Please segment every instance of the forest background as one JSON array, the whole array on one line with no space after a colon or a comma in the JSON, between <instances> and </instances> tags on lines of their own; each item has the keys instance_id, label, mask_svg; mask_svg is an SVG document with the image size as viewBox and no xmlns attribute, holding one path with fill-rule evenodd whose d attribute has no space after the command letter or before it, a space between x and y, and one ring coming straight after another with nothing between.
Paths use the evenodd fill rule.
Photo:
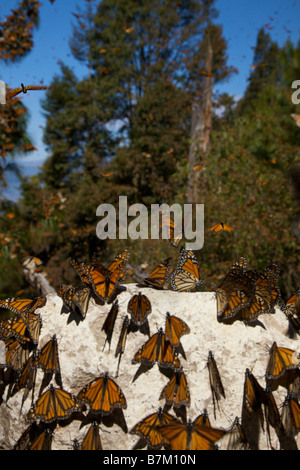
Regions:
<instances>
[{"instance_id":1,"label":"forest background","mask_svg":"<svg viewBox=\"0 0 300 470\"><path fill-rule=\"evenodd\" d=\"M231 264L240 256L247 256L250 269L262 270L273 261L281 265L280 288L284 299L292 294L300 283L299 247L300 227L300 129L290 115L300 113L300 105L292 102L292 83L300 78L300 40L294 44L289 38L281 48L271 37L268 24L259 29L253 51L253 61L244 95L238 99L226 93L214 94L214 87L236 75L239 64L228 64L227 45L214 0L154 0L148 3L129 0L83 0L74 12L74 25L70 43L71 55L87 68L85 77L79 79L68 65L62 62L51 83L52 88L43 93L42 106L47 121L42 135L49 154L38 174L26 178L18 173L18 165L13 163L15 155L30 154L34 148L28 130L28 111L25 95L18 95L0 107L0 165L2 189L5 190L7 171L13 169L20 177L20 198L16 201L8 200L3 193L0 200L0 298L38 295L24 277L22 262L27 255L39 257L52 287L67 282L78 284L79 280L68 260L70 256L89 263L94 253L106 264L125 247L131 252L128 282L134 282L138 267L145 266L148 272L167 257L172 257L175 268L179 252L165 240L99 240L96 235L96 210L100 203L111 203L117 208L119 195L128 195L128 204L141 203L149 207L154 203L205 204L205 232L204 247L196 253L204 281L203 290L214 290ZM0 64L21 61L34 47L34 31L38 27L40 3L35 0L22 0L0 23ZM222 221L235 229L231 232L208 232L208 228ZM14 85L7 82L7 92Z\"/></svg>"}]
</instances>

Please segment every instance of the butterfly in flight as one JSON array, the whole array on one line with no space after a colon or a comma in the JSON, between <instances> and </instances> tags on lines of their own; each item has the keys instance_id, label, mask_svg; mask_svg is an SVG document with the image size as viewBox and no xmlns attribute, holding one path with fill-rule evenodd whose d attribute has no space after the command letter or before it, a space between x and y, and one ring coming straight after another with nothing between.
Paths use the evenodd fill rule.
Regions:
<instances>
[{"instance_id":1,"label":"butterfly in flight","mask_svg":"<svg viewBox=\"0 0 300 470\"><path fill-rule=\"evenodd\" d=\"M209 231L218 232L222 231L226 231L230 232L234 230L234 228L228 225L221 222L222 223L219 223L210 228Z\"/></svg>"},{"instance_id":2,"label":"butterfly in flight","mask_svg":"<svg viewBox=\"0 0 300 470\"><path fill-rule=\"evenodd\" d=\"M292 113L291 116L294 120L297 126L300 127L300 114L298 114Z\"/></svg>"}]
</instances>

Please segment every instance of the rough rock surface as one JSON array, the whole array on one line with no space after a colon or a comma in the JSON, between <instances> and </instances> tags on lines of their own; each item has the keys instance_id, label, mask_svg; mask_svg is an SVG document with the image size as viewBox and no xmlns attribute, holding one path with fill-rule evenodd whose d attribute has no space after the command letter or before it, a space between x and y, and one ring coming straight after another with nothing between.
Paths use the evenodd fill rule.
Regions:
<instances>
[{"instance_id":1,"label":"rough rock surface","mask_svg":"<svg viewBox=\"0 0 300 470\"><path fill-rule=\"evenodd\" d=\"M86 318L81 321L76 314L67 312L60 297L55 294L48 295L46 306L37 311L42 316L42 328L38 346L39 350L55 333L58 341L62 382L64 389L76 395L88 382L107 371L122 389L127 401L127 408L103 419L101 426L101 437L103 449L108 450L118 449L123 450L134 448L139 441L139 437L129 432L138 421L164 406L165 400L159 400L161 391L170 379L156 365L133 380L140 364L132 364L133 356L149 337L139 331L130 332L127 338L126 348L121 360L119 376L115 378L118 362L115 351L123 319L127 312L127 304L132 295L140 291L147 295L153 307L148 319L151 336L165 325L165 317L167 312L180 317L190 326L190 333L182 337L181 343L186 355L186 360L180 356L181 363L186 374L191 396L191 403L187 410L187 418L195 419L206 407L212 426L228 429L236 417L242 418L243 391L246 367L250 369L264 389L265 385L265 373L269 355L268 349L275 340L278 346L300 349L298 337L291 338L287 333L289 325L284 313L277 308L274 315L260 315L256 326L246 326L241 320L228 325L217 322L215 293L182 293L141 288L129 283L125 290L118 295L119 311L110 347L105 341L106 336L101 327L112 304L98 305L91 298ZM23 390L6 400L6 390L2 389L2 402L0 406L0 448L11 449L27 427L26 416L31 404L30 393L20 413ZM88 428L84 419L76 418L60 422L55 428L52 449L72 449L72 441L76 438L80 443ZM222 399L214 417L212 396L206 364L209 350L213 352L225 388L226 398ZM270 445L265 428L244 429L252 448L269 449ZM286 395L286 389L281 386L273 392L279 409ZM43 373L38 370L34 398L37 399ZM276 449L280 449L280 442L271 427L271 444ZM172 408L168 411L175 416L176 410Z\"/></svg>"}]
</instances>

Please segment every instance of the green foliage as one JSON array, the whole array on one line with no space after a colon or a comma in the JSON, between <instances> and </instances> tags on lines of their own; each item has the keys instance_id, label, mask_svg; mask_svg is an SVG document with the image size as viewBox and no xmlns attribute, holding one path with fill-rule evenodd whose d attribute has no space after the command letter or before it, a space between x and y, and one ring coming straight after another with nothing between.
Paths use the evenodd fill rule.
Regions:
<instances>
[{"instance_id":1,"label":"green foliage","mask_svg":"<svg viewBox=\"0 0 300 470\"><path fill-rule=\"evenodd\" d=\"M44 139L50 154L38 176L22 180L22 199L14 209L16 215L11 220L7 216L13 208L4 208L0 225L13 238L19 258L23 251L41 257L55 287L62 282L79 282L67 260L69 255L87 263L96 252L106 264L124 247L132 253L130 262L134 267L146 262L148 270L170 255L175 265L179 252L164 240L116 240L100 241L96 235L97 218L96 209L101 203L109 203L118 208L119 195L128 195L128 204L139 202L149 207L152 203L185 203L192 113L192 104L201 98L204 77L200 73L205 64L206 42L209 36L214 51L213 70L215 83L229 77L236 69L227 65L226 43L220 26L212 24L215 15L212 1L173 2L169 0L140 3L134 0L102 0L95 9L89 4L83 18L86 28L75 27L71 43L74 56L87 64L88 76L80 81L66 65L62 66L60 75L56 76L43 104L47 119ZM236 106L232 97L224 94L216 99L215 106L224 106L223 115L214 115L209 152L198 157L203 164L198 171L199 203L205 203L205 230L222 221L236 228L233 232L205 232L204 248L198 253L206 290L214 289L230 264L240 256L248 256L250 268L261 270L272 261L282 263L281 286L283 295L291 293L299 281L299 244L292 230L292 220L299 209L294 202L288 176L288 169L299 161L299 130L289 115L297 110L291 101L291 81L299 77L299 59L300 45L293 46L289 41L281 50L262 29L258 34L253 66L247 90ZM9 259L11 252L9 243L4 244L3 261ZM14 277L14 285L22 285L21 279Z\"/></svg>"}]
</instances>

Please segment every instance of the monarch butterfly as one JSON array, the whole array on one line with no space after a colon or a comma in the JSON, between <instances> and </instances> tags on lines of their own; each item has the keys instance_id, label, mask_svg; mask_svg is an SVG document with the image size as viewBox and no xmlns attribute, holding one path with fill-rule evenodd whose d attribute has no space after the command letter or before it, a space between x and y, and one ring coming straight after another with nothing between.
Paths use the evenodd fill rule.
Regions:
<instances>
[{"instance_id":1,"label":"monarch butterfly","mask_svg":"<svg viewBox=\"0 0 300 470\"><path fill-rule=\"evenodd\" d=\"M238 261L233 264L220 285L216 290L217 308L217 317L219 321L224 321L229 320L236 316L239 311L244 307L248 307L255 298L255 291L254 282L251 277L246 275L246 270L247 260L245 257L241 257Z\"/></svg>"},{"instance_id":2,"label":"monarch butterfly","mask_svg":"<svg viewBox=\"0 0 300 470\"><path fill-rule=\"evenodd\" d=\"M211 351L209 351L207 363L207 365L209 373L209 378L212 395L213 399L214 412L214 416L216 419L216 409L215 405L217 402L218 408L219 406L218 402L220 401L222 395L225 399L225 393L217 365L213 355Z\"/></svg>"},{"instance_id":3,"label":"monarch butterfly","mask_svg":"<svg viewBox=\"0 0 300 470\"><path fill-rule=\"evenodd\" d=\"M224 430L196 424L189 419L186 425L178 422L164 425L159 425L158 428L167 444L169 444L172 450L211 450L216 441L223 437L226 431Z\"/></svg>"},{"instance_id":4,"label":"monarch butterfly","mask_svg":"<svg viewBox=\"0 0 300 470\"><path fill-rule=\"evenodd\" d=\"M176 269L171 277L171 283L172 289L176 291L185 292L198 291L203 282L200 278L200 271L198 262L196 257L191 250L185 250L183 247L180 252L180 255Z\"/></svg>"},{"instance_id":5,"label":"monarch butterfly","mask_svg":"<svg viewBox=\"0 0 300 470\"><path fill-rule=\"evenodd\" d=\"M269 352L270 356L269 355L269 360L266 371L266 379L277 379L283 375L287 370L297 368L298 364L295 359L294 355L295 351L288 348L282 347L278 347L276 342L274 341L271 347Z\"/></svg>"},{"instance_id":6,"label":"monarch butterfly","mask_svg":"<svg viewBox=\"0 0 300 470\"><path fill-rule=\"evenodd\" d=\"M94 413L99 413L105 415L110 414L114 408L121 408L126 409L127 405L125 397L121 389L114 380L110 378L107 372L106 373L93 380L88 384L78 393L77 398L80 402L86 402L90 406L90 410Z\"/></svg>"},{"instance_id":7,"label":"monarch butterfly","mask_svg":"<svg viewBox=\"0 0 300 470\"><path fill-rule=\"evenodd\" d=\"M39 433L39 428L36 422L32 422L26 429L16 443L13 448L15 450L28 450L29 447L32 443L37 437Z\"/></svg>"},{"instance_id":8,"label":"monarch butterfly","mask_svg":"<svg viewBox=\"0 0 300 470\"><path fill-rule=\"evenodd\" d=\"M171 316L169 312L167 312L166 317L165 330L165 334L166 338L175 348L179 345L180 341L180 339L182 336L190 333L190 329L189 327L183 320L176 316L172 315Z\"/></svg>"},{"instance_id":9,"label":"monarch butterfly","mask_svg":"<svg viewBox=\"0 0 300 470\"><path fill-rule=\"evenodd\" d=\"M244 430L240 422L238 417L236 417L231 427L227 432L226 434L228 437L227 450L249 450L249 445L246 438Z\"/></svg>"},{"instance_id":10,"label":"monarch butterfly","mask_svg":"<svg viewBox=\"0 0 300 470\"><path fill-rule=\"evenodd\" d=\"M70 262L76 271L84 285L88 287L89 285L89 279L85 272L83 267L82 264L78 263L75 259L70 257L71 258L68 258Z\"/></svg>"},{"instance_id":11,"label":"monarch butterfly","mask_svg":"<svg viewBox=\"0 0 300 470\"><path fill-rule=\"evenodd\" d=\"M14 97L23 92L23 93L27 93L27 91L36 90L45 90L54 88L51 86L33 86L35 85L24 86L22 82L21 84L21 87L16 88L6 93L6 99L8 100Z\"/></svg>"},{"instance_id":12,"label":"monarch butterfly","mask_svg":"<svg viewBox=\"0 0 300 470\"><path fill-rule=\"evenodd\" d=\"M290 296L286 302L284 310L284 312L294 327L297 331L300 331L300 286L299 286L295 293Z\"/></svg>"},{"instance_id":13,"label":"monarch butterfly","mask_svg":"<svg viewBox=\"0 0 300 470\"><path fill-rule=\"evenodd\" d=\"M245 374L244 388L243 399L243 405L249 416L255 412L261 408L261 405L267 401L266 393L250 370L247 367Z\"/></svg>"},{"instance_id":14,"label":"monarch butterfly","mask_svg":"<svg viewBox=\"0 0 300 470\"><path fill-rule=\"evenodd\" d=\"M300 114L298 114L292 113L291 116L294 120L297 126L300 127Z\"/></svg>"},{"instance_id":15,"label":"monarch butterfly","mask_svg":"<svg viewBox=\"0 0 300 470\"><path fill-rule=\"evenodd\" d=\"M298 400L296 396L289 391L284 401L282 406L281 419L283 427L285 431L288 435L292 437L296 435L300 430L300 406Z\"/></svg>"},{"instance_id":16,"label":"monarch butterfly","mask_svg":"<svg viewBox=\"0 0 300 470\"><path fill-rule=\"evenodd\" d=\"M22 370L15 383L14 382L13 393L14 394L24 388L24 391L21 406L21 410L23 405L29 394L30 390L32 390L32 401L33 403L34 392L34 388L38 363L38 352L35 350L33 350L32 354L24 365Z\"/></svg>"},{"instance_id":17,"label":"monarch butterfly","mask_svg":"<svg viewBox=\"0 0 300 470\"><path fill-rule=\"evenodd\" d=\"M146 287L158 289L165 289L168 283L171 271L171 266L170 264L171 258L167 258L154 269L142 282L137 284L138 287Z\"/></svg>"},{"instance_id":18,"label":"monarch butterfly","mask_svg":"<svg viewBox=\"0 0 300 470\"><path fill-rule=\"evenodd\" d=\"M132 361L132 365L140 362L148 366L151 366L155 363L162 367L171 367L175 369L179 369L180 363L178 359L177 354L169 341L165 339L165 334L161 327L158 332L153 335L138 351L135 355Z\"/></svg>"},{"instance_id":19,"label":"monarch butterfly","mask_svg":"<svg viewBox=\"0 0 300 470\"><path fill-rule=\"evenodd\" d=\"M52 441L53 433L51 429L47 428L46 428L34 439L32 443L29 447L28 450L51 450L52 446Z\"/></svg>"},{"instance_id":20,"label":"monarch butterfly","mask_svg":"<svg viewBox=\"0 0 300 470\"><path fill-rule=\"evenodd\" d=\"M38 363L39 367L47 373L51 372L58 373L60 372L60 368L58 350L57 339L55 333L50 340L43 346L39 354Z\"/></svg>"},{"instance_id":21,"label":"monarch butterfly","mask_svg":"<svg viewBox=\"0 0 300 470\"><path fill-rule=\"evenodd\" d=\"M274 307L279 297L278 279L280 267L274 264L269 266L260 275L255 271L247 271L246 274L254 283L255 294L255 298L248 307L244 307L240 310L238 315L246 324L256 320L259 315L266 313L275 313Z\"/></svg>"},{"instance_id":22,"label":"monarch butterfly","mask_svg":"<svg viewBox=\"0 0 300 470\"><path fill-rule=\"evenodd\" d=\"M99 432L99 424L95 421L94 421L88 430L84 438L81 446L81 450L103 450Z\"/></svg>"},{"instance_id":23,"label":"monarch butterfly","mask_svg":"<svg viewBox=\"0 0 300 470\"><path fill-rule=\"evenodd\" d=\"M64 390L59 388L54 388L51 383L48 390L42 394L29 411L27 415L28 422L30 422L38 420L42 422L49 423L58 420L64 420L70 417L72 413L76 411L78 408L77 402L75 396Z\"/></svg>"},{"instance_id":24,"label":"monarch butterfly","mask_svg":"<svg viewBox=\"0 0 300 470\"><path fill-rule=\"evenodd\" d=\"M23 344L30 342L30 338L28 329L27 325L21 317L16 316L1 321L0 326L0 337L5 341L11 338L15 338L19 342Z\"/></svg>"},{"instance_id":25,"label":"monarch butterfly","mask_svg":"<svg viewBox=\"0 0 300 470\"><path fill-rule=\"evenodd\" d=\"M92 257L91 265L95 268L98 269L108 270L108 271L112 272L120 267L122 267L122 269L120 273L120 279L121 279L126 275L127 269L127 265L130 254L127 250L124 250L114 258L107 268L103 266L103 265L94 253Z\"/></svg>"},{"instance_id":26,"label":"monarch butterfly","mask_svg":"<svg viewBox=\"0 0 300 470\"><path fill-rule=\"evenodd\" d=\"M101 301L105 301L110 302L120 281L123 277L126 271L128 255L127 251L117 256L108 269L103 267L102 265L86 265L82 264L83 269L96 296L100 298Z\"/></svg>"},{"instance_id":27,"label":"monarch butterfly","mask_svg":"<svg viewBox=\"0 0 300 470\"><path fill-rule=\"evenodd\" d=\"M147 296L140 292L133 296L129 301L127 310L131 315L132 320L137 326L141 326L146 320L148 315L150 314L152 310L151 303Z\"/></svg>"},{"instance_id":28,"label":"monarch butterfly","mask_svg":"<svg viewBox=\"0 0 300 470\"><path fill-rule=\"evenodd\" d=\"M206 409L204 409L202 414L199 415L194 421L195 424L203 426L211 427L210 418L209 420L208 414Z\"/></svg>"},{"instance_id":29,"label":"monarch butterfly","mask_svg":"<svg viewBox=\"0 0 300 470\"><path fill-rule=\"evenodd\" d=\"M37 308L41 308L45 305L47 300L46 297L38 297L34 299L25 299L13 298L4 300L0 300L0 307L10 310L19 315L33 313Z\"/></svg>"},{"instance_id":30,"label":"monarch butterfly","mask_svg":"<svg viewBox=\"0 0 300 470\"><path fill-rule=\"evenodd\" d=\"M136 434L143 438L145 438L149 447L155 449L161 448L164 444L164 440L160 431L158 427L160 425L165 425L173 423L178 423L177 419L168 413L163 411L161 406L158 411L147 416L136 424L131 430L129 434Z\"/></svg>"},{"instance_id":31,"label":"monarch butterfly","mask_svg":"<svg viewBox=\"0 0 300 470\"><path fill-rule=\"evenodd\" d=\"M4 342L7 349L5 358L6 360L6 364L16 371L21 371L24 365L27 361L29 356L29 352L30 352L28 343L23 345L14 338L11 338Z\"/></svg>"},{"instance_id":32,"label":"monarch butterfly","mask_svg":"<svg viewBox=\"0 0 300 470\"><path fill-rule=\"evenodd\" d=\"M119 357L118 365L117 370L116 377L118 376L119 368L122 355L124 353L127 336L128 332L128 328L130 323L129 317L126 315L123 321L123 322L120 334L115 353L115 357Z\"/></svg>"},{"instance_id":33,"label":"monarch butterfly","mask_svg":"<svg viewBox=\"0 0 300 470\"><path fill-rule=\"evenodd\" d=\"M175 372L173 376L167 384L163 389L160 395L159 399L166 398L166 405L173 405L174 407L189 406L190 404L190 393L185 373L182 368Z\"/></svg>"},{"instance_id":34,"label":"monarch butterfly","mask_svg":"<svg viewBox=\"0 0 300 470\"><path fill-rule=\"evenodd\" d=\"M234 228L228 225L221 222L221 223L215 225L209 229L209 231L218 232L223 230L228 231L230 232L234 230Z\"/></svg>"},{"instance_id":35,"label":"monarch butterfly","mask_svg":"<svg viewBox=\"0 0 300 470\"><path fill-rule=\"evenodd\" d=\"M182 239L183 222L181 222L181 230L179 234L178 235L176 230L175 232L175 223L170 217L162 215L162 220L161 227L167 227L169 231L169 243L176 248L178 247ZM176 233L176 238L175 236Z\"/></svg>"},{"instance_id":36,"label":"monarch butterfly","mask_svg":"<svg viewBox=\"0 0 300 470\"><path fill-rule=\"evenodd\" d=\"M76 312L83 318L85 318L88 308L90 296L90 287L84 287L83 289L79 290L70 285L62 284L58 286L57 291L64 303L72 312Z\"/></svg>"},{"instance_id":37,"label":"monarch butterfly","mask_svg":"<svg viewBox=\"0 0 300 470\"><path fill-rule=\"evenodd\" d=\"M106 342L108 342L110 347L112 337L115 323L118 314L119 308L118 299L116 299L112 305L111 309L110 310L102 327L102 329L106 334L106 338L103 349L104 349Z\"/></svg>"},{"instance_id":38,"label":"monarch butterfly","mask_svg":"<svg viewBox=\"0 0 300 470\"><path fill-rule=\"evenodd\" d=\"M264 404L265 415L266 419L268 437L271 444L271 437L269 429L269 425L271 425L277 432L278 433L283 430L282 429L282 424L281 419L275 399L273 394L269 386L270 385L267 385L265 391L266 400Z\"/></svg>"}]
</instances>

